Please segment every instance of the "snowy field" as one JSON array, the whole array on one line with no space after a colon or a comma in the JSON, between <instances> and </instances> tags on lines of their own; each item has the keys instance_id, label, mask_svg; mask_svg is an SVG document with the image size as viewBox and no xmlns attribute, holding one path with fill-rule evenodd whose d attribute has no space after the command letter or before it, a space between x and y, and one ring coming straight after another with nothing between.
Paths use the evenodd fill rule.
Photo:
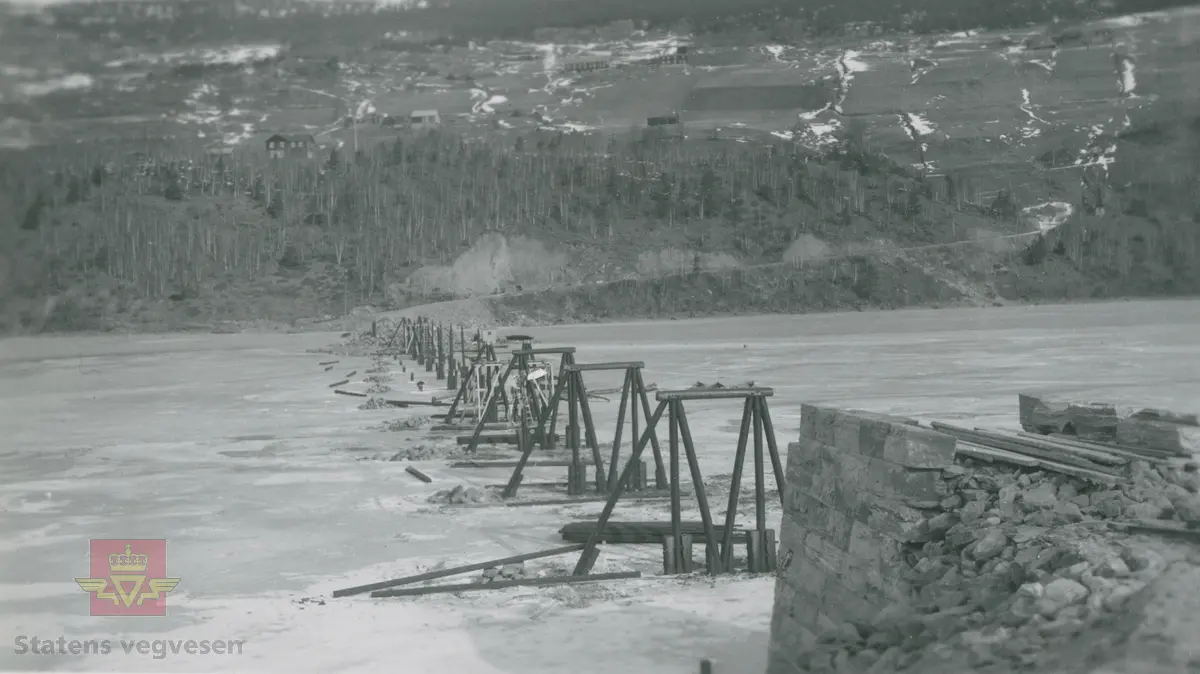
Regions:
<instances>
[{"instance_id":1,"label":"snowy field","mask_svg":"<svg viewBox=\"0 0 1200 674\"><path fill-rule=\"evenodd\" d=\"M608 546L595 571L642 569L643 579L563 588L531 588L407 599L328 598L334 589L422 571L439 562L465 563L561 545L556 530L567 520L596 516L600 505L530 508L429 506L424 498L439 487L503 482L507 475L450 470L444 461L416 462L435 482L421 485L386 456L425 441L425 430L381 432L381 424L420 410L359 411L356 399L333 395L328 385L371 360L343 357L330 373L316 364L334 357L305 351L332 344L336 334L53 337L0 341L0 565L0 636L81 639L220 639L245 641L241 655L127 655L117 646L110 655L23 655L7 644L0 652L0 669L101 671L458 672L462 674L508 673L693 672L700 657L714 658L721 674L761 674L774 584L769 578L653 579L660 555L657 547ZM580 362L645 359L645 380L666 388L750 381L776 388L771 404L782 449L797 435L801 402L819 402L989 426L1016 426L1016 392L1044 388L1197 411L1200 401L1200 300L726 319L531 329L542 344L575 344ZM169 598L167 618L88 617L88 597L73 580L88 574L88 538L168 538L167 573L183 580ZM688 405L706 477L729 473L739 409L730 401ZM665 507L621 506L617 519L667 519ZM614 404L596 406L602 444L615 415ZM572 566L575 556L529 563L532 570Z\"/></svg>"}]
</instances>

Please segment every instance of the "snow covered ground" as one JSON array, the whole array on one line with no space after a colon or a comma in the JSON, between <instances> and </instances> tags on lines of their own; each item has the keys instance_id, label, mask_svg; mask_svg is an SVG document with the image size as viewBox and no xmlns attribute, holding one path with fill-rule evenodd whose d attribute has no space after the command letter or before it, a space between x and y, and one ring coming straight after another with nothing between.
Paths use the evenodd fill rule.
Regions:
<instances>
[{"instance_id":1,"label":"snow covered ground","mask_svg":"<svg viewBox=\"0 0 1200 674\"><path fill-rule=\"evenodd\" d=\"M660 555L655 547L608 546L595 570L641 569L644 579L565 588L531 588L407 599L329 598L334 589L424 570L439 562L464 563L560 545L556 531L567 520L595 516L599 505L534 508L429 506L424 498L439 487L502 482L506 475L448 469L443 461L415 462L435 479L425 486L404 473L405 463L378 459L426 441L424 430L382 432L379 424L421 411L356 409L357 399L333 395L328 384L370 366L369 358L342 358L329 373L316 363L335 357L305 351L336 342L336 334L46 337L0 341L0 508L0 637L245 640L242 655L91 655L18 655L15 648L0 650L0 669L102 671L459 672L463 674L506 673L694 672L699 657L713 657L721 674L760 674L764 665L773 584L770 578L668 579L651 577ZM771 403L781 448L796 436L801 402L822 402L935 419L1014 427L1018 390L1052 389L1196 410L1200 399L1200 301L1177 301L725 319L530 329L543 344L574 344L579 362L645 359L645 379L664 388L750 381L776 388ZM88 538L168 538L168 574L183 579L168 600L168 618L93 618L74 578L88 575ZM706 477L729 473L739 411L727 403L689 403L689 415ZM656 507L621 506L620 519L667 519ZM595 405L603 443L616 405ZM535 570L573 565L569 556L529 564Z\"/></svg>"}]
</instances>

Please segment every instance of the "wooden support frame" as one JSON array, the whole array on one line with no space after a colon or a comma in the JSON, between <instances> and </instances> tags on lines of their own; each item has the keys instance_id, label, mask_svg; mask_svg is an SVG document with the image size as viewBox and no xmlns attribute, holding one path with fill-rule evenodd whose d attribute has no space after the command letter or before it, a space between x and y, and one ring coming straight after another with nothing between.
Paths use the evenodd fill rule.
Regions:
<instances>
[{"instance_id":1,"label":"wooden support frame","mask_svg":"<svg viewBox=\"0 0 1200 674\"><path fill-rule=\"evenodd\" d=\"M534 386L526 377L531 357L540 355L559 354L561 358L559 372L563 372L566 368L574 363L575 347L547 347L533 348L527 342L521 349L512 351L511 358L507 366L500 375L491 394L486 403L466 449L469 454L477 451L480 437L484 430L484 425L494 414L500 397L504 395L505 387L509 377L515 370L523 374L521 384L528 388ZM544 420L549 420L551 435L557 415L552 405L546 407L549 412L544 414L539 410L533 408L533 418L538 420L538 425L534 430L529 442L535 442L542 437ZM536 404L537 396L529 390L531 404Z\"/></svg>"},{"instance_id":2,"label":"wooden support frame","mask_svg":"<svg viewBox=\"0 0 1200 674\"><path fill-rule=\"evenodd\" d=\"M669 471L671 530L664 541L664 573L684 572L691 567L691 540L682 533L680 459L687 461L705 534L707 572L711 575L732 572L735 524L742 476L748 447L752 435L755 488L755 528L746 533L749 571L759 573L774 571L774 532L767 529L765 487L765 464L768 452L781 502L784 498L784 473L766 399L773 396L773 390L765 387L660 391L656 395L658 406L648 421L647 428L635 445L630 459L611 493L574 571L577 576L589 574L596 557L596 547L617 504L630 482L632 468L641 457L651 433L663 415L667 415L669 430ZM729 500L726 511L724 535L718 539L684 405L687 400L743 399L743 412L735 455Z\"/></svg>"},{"instance_id":3,"label":"wooden support frame","mask_svg":"<svg viewBox=\"0 0 1200 674\"><path fill-rule=\"evenodd\" d=\"M475 377L483 364L497 362L494 346L482 343L481 333L477 332L475 336L475 342L479 347L470 358L466 349L467 341L464 328L460 327L460 333L461 357L464 364L461 380L458 384L455 397L444 419L446 424L452 424L457 420L467 416L461 407L469 401L469 389L475 381ZM453 355L453 347L451 343L451 367L452 375L454 370ZM479 415L475 415L485 423L492 423ZM506 409L508 404L505 398L504 403Z\"/></svg>"},{"instance_id":4,"label":"wooden support frame","mask_svg":"<svg viewBox=\"0 0 1200 674\"><path fill-rule=\"evenodd\" d=\"M410 329L410 337L409 341L410 355L415 362L419 365L423 364L424 360L423 349L423 340L422 336L423 328L423 319L418 317L413 323Z\"/></svg>"},{"instance_id":5,"label":"wooden support frame","mask_svg":"<svg viewBox=\"0 0 1200 674\"><path fill-rule=\"evenodd\" d=\"M649 399L642 375L643 361L626 362L572 363L563 367L553 394L538 419L538 426L532 442L525 446L502 496L507 499L515 496L523 478L523 474L536 443L546 449L553 441L554 421L560 403L566 398L569 422L566 437L567 448L571 455L568 465L568 494L581 496L586 490L586 464L594 466L594 491L600 495L615 490L620 471L620 449L627 410L630 420L632 444L636 444L639 434L639 406L648 420L651 414ZM624 371L620 402L607 468L602 453L583 375L584 371ZM655 488L664 489L666 485L666 471L657 435L651 427L648 438L652 445L655 463ZM641 490L647 487L644 466L640 461L631 475L630 490ZM591 455L587 461L581 455L581 431Z\"/></svg>"}]
</instances>

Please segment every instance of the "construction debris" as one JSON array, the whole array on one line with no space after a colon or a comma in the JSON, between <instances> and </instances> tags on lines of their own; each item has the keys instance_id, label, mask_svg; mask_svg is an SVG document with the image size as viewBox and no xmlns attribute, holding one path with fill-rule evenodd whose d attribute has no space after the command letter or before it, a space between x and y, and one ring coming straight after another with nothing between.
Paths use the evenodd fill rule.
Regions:
<instances>
[{"instance_id":1,"label":"construction debris","mask_svg":"<svg viewBox=\"0 0 1200 674\"><path fill-rule=\"evenodd\" d=\"M521 564L523 570L523 563L531 560L560 555L582 550L584 545L570 545L498 559L441 569L406 577L338 590L332 594L335 598L371 592L393 587L443 578L513 564Z\"/></svg>"},{"instance_id":2,"label":"construction debris","mask_svg":"<svg viewBox=\"0 0 1200 674\"><path fill-rule=\"evenodd\" d=\"M407 404L374 396L371 396L367 401L359 405L358 409L363 410L372 410L392 408L403 408L408 406Z\"/></svg>"},{"instance_id":3,"label":"construction debris","mask_svg":"<svg viewBox=\"0 0 1200 674\"><path fill-rule=\"evenodd\" d=\"M495 499L486 490L473 486L458 485L452 488L441 490L428 497L427 502L437 504L459 505L466 504L476 504L485 503Z\"/></svg>"},{"instance_id":4,"label":"construction debris","mask_svg":"<svg viewBox=\"0 0 1200 674\"><path fill-rule=\"evenodd\" d=\"M609 580L641 578L641 573L637 571L584 575L556 576L502 580L485 583L474 583L387 590L372 592L371 597L377 598L465 592L502 589L512 587L543 586L587 583Z\"/></svg>"},{"instance_id":5,"label":"construction debris","mask_svg":"<svg viewBox=\"0 0 1200 674\"><path fill-rule=\"evenodd\" d=\"M418 469L412 466L408 466L404 469L407 473L415 477L425 483L432 483L432 478Z\"/></svg>"},{"instance_id":6,"label":"construction debris","mask_svg":"<svg viewBox=\"0 0 1200 674\"><path fill-rule=\"evenodd\" d=\"M1113 443L1128 448L1146 448L1182 457L1188 457L1200 452L1200 419L1194 414L1181 414L1162 409L1125 407L1109 403L1067 400L1057 397L1025 393L1019 395L1020 422L1023 430L1044 434L1054 433L1072 436L1085 440Z\"/></svg>"},{"instance_id":7,"label":"construction debris","mask_svg":"<svg viewBox=\"0 0 1200 674\"><path fill-rule=\"evenodd\" d=\"M525 577L525 566L523 562L518 562L496 567L491 567L484 570L481 576L481 582L487 583L505 580L513 580Z\"/></svg>"}]
</instances>

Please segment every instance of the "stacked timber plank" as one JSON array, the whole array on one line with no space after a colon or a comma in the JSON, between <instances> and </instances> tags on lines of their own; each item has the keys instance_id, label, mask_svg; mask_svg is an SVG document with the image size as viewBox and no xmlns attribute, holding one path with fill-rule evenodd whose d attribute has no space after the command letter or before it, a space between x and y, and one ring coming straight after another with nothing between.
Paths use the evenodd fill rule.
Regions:
<instances>
[{"instance_id":1,"label":"stacked timber plank","mask_svg":"<svg viewBox=\"0 0 1200 674\"><path fill-rule=\"evenodd\" d=\"M1080 440L1110 444L1136 451L1149 449L1151 453L1190 458L1200 452L1200 418L1195 414L1181 414L1167 410L1087 401L1075 401L1043 395L1026 393L1019 395L1020 419L1023 430L1033 433L1074 436Z\"/></svg>"},{"instance_id":2,"label":"stacked timber plank","mask_svg":"<svg viewBox=\"0 0 1200 674\"><path fill-rule=\"evenodd\" d=\"M1200 455L1200 420L1195 416L1148 408L1124 408L1106 403L1068 401L1032 394L1019 394L1021 432L1002 431L960 427L934 422L932 428L957 438L956 454L978 460L1044 469L1096 482L1112 485L1125 479L1130 462L1167 463Z\"/></svg>"}]
</instances>

